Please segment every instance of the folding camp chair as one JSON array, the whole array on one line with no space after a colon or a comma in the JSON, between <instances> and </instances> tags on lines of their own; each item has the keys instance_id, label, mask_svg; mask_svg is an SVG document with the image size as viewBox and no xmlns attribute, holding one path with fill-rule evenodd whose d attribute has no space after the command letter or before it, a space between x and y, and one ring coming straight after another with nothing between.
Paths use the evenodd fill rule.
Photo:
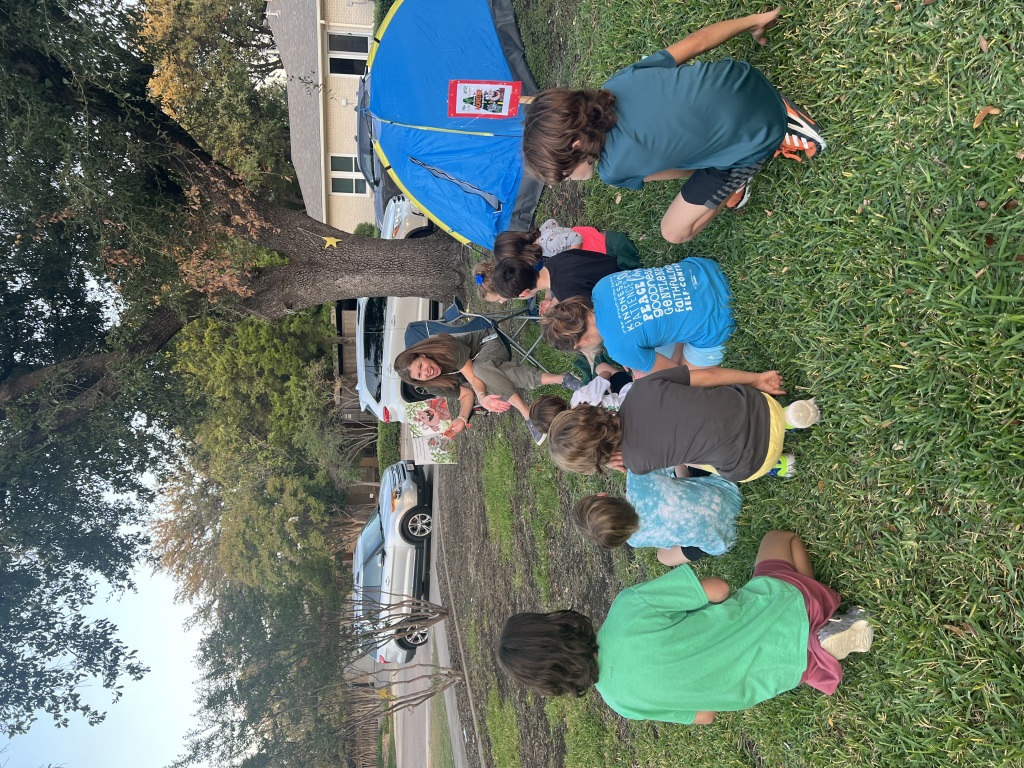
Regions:
<instances>
[{"instance_id":1,"label":"folding camp chair","mask_svg":"<svg viewBox=\"0 0 1024 768\"><path fill-rule=\"evenodd\" d=\"M513 355L520 356L520 362L536 367L544 372L550 372L534 357L533 352L539 341L539 337L528 349L519 338L527 325L539 319L533 302L525 308L492 314L482 314L466 312L463 304L457 298L454 303L444 312L441 319L433 321L429 320L411 322L406 330L405 339L407 349L414 344L436 335L446 333L455 336L460 334L481 331L494 331L509 350L510 358L514 359ZM508 324L509 329L502 328L502 324ZM518 323L514 330L510 327Z\"/></svg>"}]
</instances>

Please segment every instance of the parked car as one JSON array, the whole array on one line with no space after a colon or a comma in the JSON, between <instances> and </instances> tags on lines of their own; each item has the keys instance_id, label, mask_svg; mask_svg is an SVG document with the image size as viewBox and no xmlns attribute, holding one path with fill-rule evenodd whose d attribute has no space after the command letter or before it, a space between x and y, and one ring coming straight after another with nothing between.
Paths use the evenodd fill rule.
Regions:
<instances>
[{"instance_id":1,"label":"parked car","mask_svg":"<svg viewBox=\"0 0 1024 768\"><path fill-rule=\"evenodd\" d=\"M403 195L398 195L388 201L380 227L381 239L403 239L427 236L434 231L434 225L418 208Z\"/></svg>"},{"instance_id":2,"label":"parked car","mask_svg":"<svg viewBox=\"0 0 1024 768\"><path fill-rule=\"evenodd\" d=\"M374 141L372 118L365 109L369 103L369 93L370 76L368 72L361 81L357 92L356 105L357 116L356 123L356 143L359 168L367 183L373 191L376 227L382 232L385 210L389 201L395 197L401 195L401 190L383 167L373 147Z\"/></svg>"},{"instance_id":3,"label":"parked car","mask_svg":"<svg viewBox=\"0 0 1024 768\"><path fill-rule=\"evenodd\" d=\"M366 524L357 541L353 554L354 600L367 626L382 626L402 617L415 614L414 607L400 604L407 599L426 599L429 594L429 555L432 526L432 499L430 486L421 468L407 462L400 462L383 470L377 508L374 515ZM417 648L427 642L429 629L413 627L411 631L404 632L401 637L383 635L378 643L367 648L368 655L381 663L408 663L415 656Z\"/></svg>"},{"instance_id":4,"label":"parked car","mask_svg":"<svg viewBox=\"0 0 1024 768\"><path fill-rule=\"evenodd\" d=\"M372 297L357 299L356 329L357 389L361 409L370 412L383 422L405 421L406 404L421 401L431 396L426 390L403 382L394 370L394 362L399 353L405 349L405 331L410 322L428 319L437 319L440 315L440 306L435 302L425 299L409 297Z\"/></svg>"}]
</instances>

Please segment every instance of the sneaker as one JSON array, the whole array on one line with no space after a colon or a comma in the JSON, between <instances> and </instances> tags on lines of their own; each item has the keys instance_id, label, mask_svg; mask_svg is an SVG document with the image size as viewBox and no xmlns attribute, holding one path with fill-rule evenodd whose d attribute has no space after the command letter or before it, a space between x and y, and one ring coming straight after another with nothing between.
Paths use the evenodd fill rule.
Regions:
<instances>
[{"instance_id":1,"label":"sneaker","mask_svg":"<svg viewBox=\"0 0 1024 768\"><path fill-rule=\"evenodd\" d=\"M733 210L737 210L743 207L750 199L750 189L751 185L749 181L747 183L735 191L726 201L726 208Z\"/></svg>"},{"instance_id":2,"label":"sneaker","mask_svg":"<svg viewBox=\"0 0 1024 768\"><path fill-rule=\"evenodd\" d=\"M561 382L562 387L571 391L574 392L580 389L583 385L581 380L569 373L564 373Z\"/></svg>"},{"instance_id":3,"label":"sneaker","mask_svg":"<svg viewBox=\"0 0 1024 768\"><path fill-rule=\"evenodd\" d=\"M795 473L795 455L790 453L785 453L780 456L779 461L773 469L768 472L768 476L785 477L792 477Z\"/></svg>"},{"instance_id":4,"label":"sneaker","mask_svg":"<svg viewBox=\"0 0 1024 768\"><path fill-rule=\"evenodd\" d=\"M535 444L539 446L545 442L547 435L539 430L534 423L530 419L526 419L525 423Z\"/></svg>"},{"instance_id":5,"label":"sneaker","mask_svg":"<svg viewBox=\"0 0 1024 768\"><path fill-rule=\"evenodd\" d=\"M784 98L784 102L787 110L787 131L781 145L775 154L776 157L781 155L787 158L802 162L803 158L800 153L805 153L807 157L814 157L822 152L826 148L826 144L819 132L818 126L801 107Z\"/></svg>"},{"instance_id":6,"label":"sneaker","mask_svg":"<svg viewBox=\"0 0 1024 768\"><path fill-rule=\"evenodd\" d=\"M859 607L854 607L845 614L832 617L829 622L817 631L818 640L825 651L838 660L844 659L852 652L866 652L871 648L873 641L873 629L867 620L869 614Z\"/></svg>"},{"instance_id":7,"label":"sneaker","mask_svg":"<svg viewBox=\"0 0 1024 768\"><path fill-rule=\"evenodd\" d=\"M821 417L820 409L817 407L815 399L812 398L808 400L799 400L792 403L785 408L786 429L805 429L817 423Z\"/></svg>"}]
</instances>

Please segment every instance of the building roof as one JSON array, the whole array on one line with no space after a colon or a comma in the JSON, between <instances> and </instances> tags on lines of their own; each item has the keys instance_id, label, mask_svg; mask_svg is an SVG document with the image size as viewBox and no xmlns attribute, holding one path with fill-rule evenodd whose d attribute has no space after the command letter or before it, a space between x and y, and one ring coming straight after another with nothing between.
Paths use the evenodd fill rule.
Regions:
<instances>
[{"instance_id":1,"label":"building roof","mask_svg":"<svg viewBox=\"0 0 1024 768\"><path fill-rule=\"evenodd\" d=\"M320 46L319 4L317 0L271 0L267 7L267 19L277 44L287 77L287 87L291 156L308 216L321 221L326 221L324 194L324 156L321 149L321 109L324 84L318 68L318 54Z\"/></svg>"}]
</instances>

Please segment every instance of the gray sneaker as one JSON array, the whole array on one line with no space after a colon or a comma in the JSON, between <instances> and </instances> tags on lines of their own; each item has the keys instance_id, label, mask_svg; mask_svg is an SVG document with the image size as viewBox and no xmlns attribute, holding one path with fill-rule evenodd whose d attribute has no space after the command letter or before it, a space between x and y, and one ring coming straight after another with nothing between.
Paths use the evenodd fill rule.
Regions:
<instances>
[{"instance_id":1,"label":"gray sneaker","mask_svg":"<svg viewBox=\"0 0 1024 768\"><path fill-rule=\"evenodd\" d=\"M833 616L826 625L818 630L817 637L823 649L838 660L842 660L852 652L866 652L871 648L873 641L873 629L866 619L871 615L859 607L854 607L845 614Z\"/></svg>"},{"instance_id":2,"label":"gray sneaker","mask_svg":"<svg viewBox=\"0 0 1024 768\"><path fill-rule=\"evenodd\" d=\"M561 382L562 387L571 391L574 392L580 389L583 385L581 380L569 373L564 373Z\"/></svg>"},{"instance_id":3,"label":"gray sneaker","mask_svg":"<svg viewBox=\"0 0 1024 768\"><path fill-rule=\"evenodd\" d=\"M545 442L547 435L539 430L534 423L530 419L526 419L525 423L534 442L539 446Z\"/></svg>"}]
</instances>

